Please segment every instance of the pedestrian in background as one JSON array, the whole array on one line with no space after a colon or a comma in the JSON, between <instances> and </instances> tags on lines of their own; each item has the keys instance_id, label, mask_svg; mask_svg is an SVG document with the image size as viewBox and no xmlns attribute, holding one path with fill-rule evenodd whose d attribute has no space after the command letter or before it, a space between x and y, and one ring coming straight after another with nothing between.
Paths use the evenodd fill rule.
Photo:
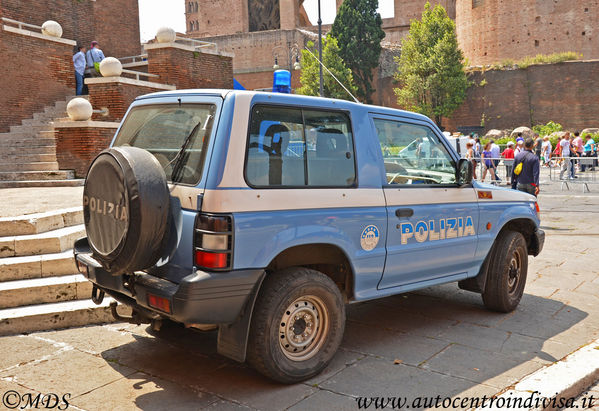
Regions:
<instances>
[{"instance_id":1,"label":"pedestrian in background","mask_svg":"<svg viewBox=\"0 0 599 411\"><path fill-rule=\"evenodd\" d=\"M559 180L563 179L564 172L567 178L574 179L571 175L572 164L570 156L570 136L569 132L566 132L563 138L559 143L560 150L560 154L562 158L562 163Z\"/></svg>"},{"instance_id":2,"label":"pedestrian in background","mask_svg":"<svg viewBox=\"0 0 599 411\"><path fill-rule=\"evenodd\" d=\"M542 148L543 140L539 135L538 133L534 133L533 138L534 140L534 144L535 154L540 160L542 153Z\"/></svg>"},{"instance_id":3,"label":"pedestrian in background","mask_svg":"<svg viewBox=\"0 0 599 411\"><path fill-rule=\"evenodd\" d=\"M474 143L470 141L469 140L466 144L466 148L467 150L466 155L466 159L467 159L472 163L473 171L473 179L477 179L476 174L477 162L475 156L474 148Z\"/></svg>"},{"instance_id":4,"label":"pedestrian in background","mask_svg":"<svg viewBox=\"0 0 599 411\"><path fill-rule=\"evenodd\" d=\"M92 41L90 50L87 51L86 56L87 65L89 69L91 77L101 77L99 66L101 62L105 57L97 41Z\"/></svg>"},{"instance_id":5,"label":"pedestrian in background","mask_svg":"<svg viewBox=\"0 0 599 411\"><path fill-rule=\"evenodd\" d=\"M584 147L584 156L588 158L592 158L595 157L596 144L591 135L592 134L587 134L585 139L586 141ZM590 165L588 169L590 170L594 170L594 167L597 167L596 160L593 160L592 164ZM582 165L582 171L585 171L585 167L586 166Z\"/></svg>"},{"instance_id":6,"label":"pedestrian in background","mask_svg":"<svg viewBox=\"0 0 599 411\"><path fill-rule=\"evenodd\" d=\"M539 185L540 163L539 159L533 152L534 140L530 138L524 142L524 150L516 156L512 173L512 188L537 196L539 192Z\"/></svg>"},{"instance_id":7,"label":"pedestrian in background","mask_svg":"<svg viewBox=\"0 0 599 411\"><path fill-rule=\"evenodd\" d=\"M496 180L495 175L495 170L494 163L492 159L491 146L491 142L489 142L484 146L484 150L481 154L481 158L484 166L484 169L481 180L483 183L486 177L487 171L489 171L491 176L491 180L494 181Z\"/></svg>"},{"instance_id":8,"label":"pedestrian in background","mask_svg":"<svg viewBox=\"0 0 599 411\"><path fill-rule=\"evenodd\" d=\"M490 140L491 145L490 152L491 150L491 155L493 159L495 176L494 177L494 181L495 179L498 183L502 180L498 177L497 172L498 165L500 161L501 156L500 153L500 147L493 141L495 140Z\"/></svg>"},{"instance_id":9,"label":"pedestrian in background","mask_svg":"<svg viewBox=\"0 0 599 411\"><path fill-rule=\"evenodd\" d=\"M86 61L85 54L86 50L84 46L78 46L78 50L73 56L73 62L75 71L76 87L76 95L83 95L84 78L86 65Z\"/></svg>"},{"instance_id":10,"label":"pedestrian in background","mask_svg":"<svg viewBox=\"0 0 599 411\"><path fill-rule=\"evenodd\" d=\"M513 163L515 155L514 148L513 150L514 144L514 142L510 141L507 144L507 148L500 155L504 158L504 162L506 167L506 173L507 183L510 184L510 180L512 173Z\"/></svg>"},{"instance_id":11,"label":"pedestrian in background","mask_svg":"<svg viewBox=\"0 0 599 411\"><path fill-rule=\"evenodd\" d=\"M580 159L584 152L584 144L579 131L575 131L574 138L571 142L571 156L576 157L573 161L571 177L575 177L575 172L577 168L580 169Z\"/></svg>"},{"instance_id":12,"label":"pedestrian in background","mask_svg":"<svg viewBox=\"0 0 599 411\"><path fill-rule=\"evenodd\" d=\"M552 146L548 136L543 137L542 150L542 157L543 165L549 167L550 165L552 149Z\"/></svg>"},{"instance_id":13,"label":"pedestrian in background","mask_svg":"<svg viewBox=\"0 0 599 411\"><path fill-rule=\"evenodd\" d=\"M521 136L521 133L518 133L518 138L517 136L516 142L515 155L517 155L524 150L523 146L524 140Z\"/></svg>"}]
</instances>

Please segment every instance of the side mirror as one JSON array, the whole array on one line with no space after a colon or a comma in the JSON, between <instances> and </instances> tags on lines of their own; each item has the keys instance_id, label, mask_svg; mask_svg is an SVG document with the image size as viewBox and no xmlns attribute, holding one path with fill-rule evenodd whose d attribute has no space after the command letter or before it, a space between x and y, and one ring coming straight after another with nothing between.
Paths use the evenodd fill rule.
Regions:
<instances>
[{"instance_id":1,"label":"side mirror","mask_svg":"<svg viewBox=\"0 0 599 411\"><path fill-rule=\"evenodd\" d=\"M456 175L456 180L457 184L461 186L468 185L472 183L473 175L473 165L471 160L465 159L460 159L457 166Z\"/></svg>"}]
</instances>

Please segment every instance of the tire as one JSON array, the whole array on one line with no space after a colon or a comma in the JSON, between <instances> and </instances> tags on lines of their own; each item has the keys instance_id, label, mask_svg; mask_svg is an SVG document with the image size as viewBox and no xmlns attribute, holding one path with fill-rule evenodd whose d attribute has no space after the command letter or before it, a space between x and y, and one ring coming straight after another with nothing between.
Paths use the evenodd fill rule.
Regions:
<instances>
[{"instance_id":1,"label":"tire","mask_svg":"<svg viewBox=\"0 0 599 411\"><path fill-rule=\"evenodd\" d=\"M513 311L519 303L523 294L527 276L528 262L528 254L527 245L525 240L520 232L506 231L500 234L493 248L484 292L482 294L484 304L489 310L507 313Z\"/></svg>"},{"instance_id":2,"label":"tire","mask_svg":"<svg viewBox=\"0 0 599 411\"><path fill-rule=\"evenodd\" d=\"M264 281L253 313L248 344L247 355L248 363L262 374L276 381L289 384L305 380L321 372L329 363L335 354L343 337L345 322L345 305L339 289L331 279L320 272L307 268L293 267L268 275Z\"/></svg>"},{"instance_id":3,"label":"tire","mask_svg":"<svg viewBox=\"0 0 599 411\"><path fill-rule=\"evenodd\" d=\"M170 198L165 173L156 158L146 150L133 147L114 147L103 151L94 160L89 168L84 187L83 204L84 221L89 244L95 259L99 261L105 270L115 275L141 270L152 266L159 259L162 246L168 227Z\"/></svg>"}]
</instances>

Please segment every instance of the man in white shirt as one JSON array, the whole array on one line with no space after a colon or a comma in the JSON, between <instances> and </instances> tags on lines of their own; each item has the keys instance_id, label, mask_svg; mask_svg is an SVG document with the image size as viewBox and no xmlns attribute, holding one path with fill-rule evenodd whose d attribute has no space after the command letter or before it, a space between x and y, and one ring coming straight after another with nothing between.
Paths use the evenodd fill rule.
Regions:
<instances>
[{"instance_id":1,"label":"man in white shirt","mask_svg":"<svg viewBox=\"0 0 599 411\"><path fill-rule=\"evenodd\" d=\"M495 140L491 140L491 146L490 150L492 159L493 158L492 162L493 161L495 168L497 171L497 167L500 161L501 154L500 153L500 147L493 141ZM501 181L496 172L495 176L495 180L499 182Z\"/></svg>"},{"instance_id":2,"label":"man in white shirt","mask_svg":"<svg viewBox=\"0 0 599 411\"><path fill-rule=\"evenodd\" d=\"M570 135L567 131L563 139L559 143L561 147L561 154L563 158L562 166L559 179L563 179L564 172L567 172L566 176L573 180L575 178L571 174L572 165L570 157Z\"/></svg>"}]
</instances>

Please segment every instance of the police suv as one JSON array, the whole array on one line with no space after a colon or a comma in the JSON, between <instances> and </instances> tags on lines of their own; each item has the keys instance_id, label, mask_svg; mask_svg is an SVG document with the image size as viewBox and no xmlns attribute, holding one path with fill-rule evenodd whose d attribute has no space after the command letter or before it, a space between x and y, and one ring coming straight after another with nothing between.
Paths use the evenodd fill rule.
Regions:
<instances>
[{"instance_id":1,"label":"police suv","mask_svg":"<svg viewBox=\"0 0 599 411\"><path fill-rule=\"evenodd\" d=\"M433 122L420 114L330 99L283 94L224 90L189 90L155 93L135 99L110 146L92 161L85 184L83 202L87 237L76 241L75 253L79 268L94 284L93 299L100 304L105 294L132 308L132 317L123 318L111 305L116 319L159 326L164 319L202 330L218 328L218 353L238 361L246 361L269 378L289 384L314 376L328 365L340 344L344 331L345 305L456 281L461 288L480 293L486 308L506 313L515 309L521 299L526 281L528 255L538 256L544 243L535 196L472 181L472 163L459 157Z\"/></svg>"}]
</instances>

